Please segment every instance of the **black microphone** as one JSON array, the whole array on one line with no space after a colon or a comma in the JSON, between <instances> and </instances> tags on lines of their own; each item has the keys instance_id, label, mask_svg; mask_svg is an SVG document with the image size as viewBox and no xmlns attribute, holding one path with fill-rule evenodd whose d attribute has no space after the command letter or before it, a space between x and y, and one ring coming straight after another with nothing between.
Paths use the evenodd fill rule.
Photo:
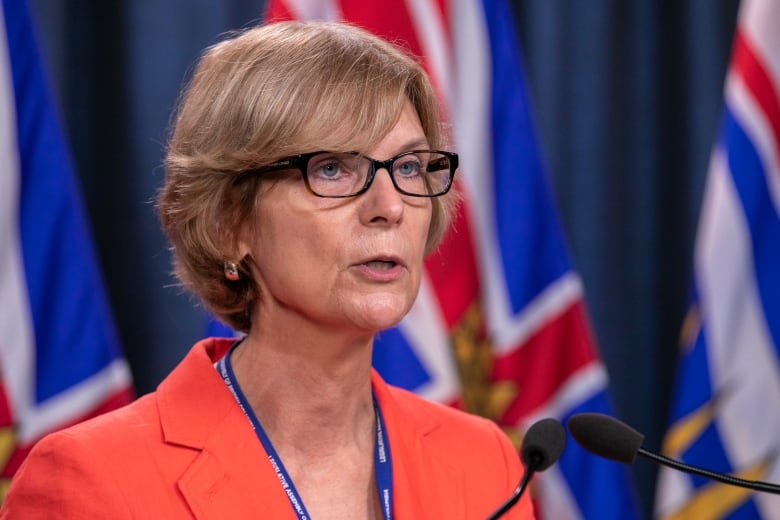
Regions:
<instances>
[{"instance_id":1,"label":"black microphone","mask_svg":"<svg viewBox=\"0 0 780 520\"><path fill-rule=\"evenodd\" d=\"M697 467L646 450L642 447L643 435L629 426L615 418L607 415L595 413L581 413L572 416L567 422L568 429L573 438L587 451L605 458L627 464L633 463L637 454L656 463L687 473L696 475L727 484L752 490L776 494L780 494L780 486L762 481L745 480L734 476Z\"/></svg>"},{"instance_id":2,"label":"black microphone","mask_svg":"<svg viewBox=\"0 0 780 520\"><path fill-rule=\"evenodd\" d=\"M524 473L520 482L510 498L506 501L489 516L487 520L495 520L502 516L519 500L534 473L538 471L544 471L559 459L565 446L566 440L565 430L560 422L553 418L546 418L533 423L523 437L520 453L525 469Z\"/></svg>"}]
</instances>

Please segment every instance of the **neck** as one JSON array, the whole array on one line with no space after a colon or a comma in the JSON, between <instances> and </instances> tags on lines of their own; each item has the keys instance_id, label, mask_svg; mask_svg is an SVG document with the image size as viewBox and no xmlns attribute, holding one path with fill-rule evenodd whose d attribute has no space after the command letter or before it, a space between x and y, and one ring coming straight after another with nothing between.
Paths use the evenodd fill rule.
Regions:
<instances>
[{"instance_id":1,"label":"neck","mask_svg":"<svg viewBox=\"0 0 780 520\"><path fill-rule=\"evenodd\" d=\"M325 345L286 344L278 341L271 342L249 335L234 352L231 359L236 377L250 405L277 449L291 449L301 455L332 453L345 447L361 447L373 441L374 412L370 382L371 364L371 341L341 349L329 348Z\"/></svg>"}]
</instances>

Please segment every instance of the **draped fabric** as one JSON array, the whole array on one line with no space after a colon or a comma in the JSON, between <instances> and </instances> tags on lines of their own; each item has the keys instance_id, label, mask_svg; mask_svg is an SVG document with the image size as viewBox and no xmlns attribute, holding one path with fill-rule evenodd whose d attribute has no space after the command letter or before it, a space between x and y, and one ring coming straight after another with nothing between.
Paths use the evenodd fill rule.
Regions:
<instances>
[{"instance_id":1,"label":"draped fabric","mask_svg":"<svg viewBox=\"0 0 780 520\"><path fill-rule=\"evenodd\" d=\"M658 448L666 420L679 333L688 298L693 241L708 161L722 105L722 88L736 18L737 0L718 2L692 0L666 5L655 0L570 2L542 0L512 2L526 68L532 117L537 124L542 160L551 176L574 266L581 275L599 349L609 373L617 415L647 435L647 447ZM66 124L123 344L135 346L127 354L139 392L152 389L203 331L204 315L172 281L166 243L158 228L151 201L162 181L161 161L170 114L187 72L202 48L216 41L221 32L257 22L263 14L263 1L247 0L84 1L34 0L33 7L63 119ZM651 511L655 470L647 464L635 468L645 510Z\"/></svg>"}]
</instances>

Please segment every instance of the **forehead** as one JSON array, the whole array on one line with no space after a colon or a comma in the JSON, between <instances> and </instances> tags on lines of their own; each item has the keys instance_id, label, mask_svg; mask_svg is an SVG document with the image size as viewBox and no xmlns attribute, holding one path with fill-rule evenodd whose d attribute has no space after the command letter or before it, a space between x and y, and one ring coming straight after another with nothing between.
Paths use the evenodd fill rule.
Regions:
<instances>
[{"instance_id":1,"label":"forehead","mask_svg":"<svg viewBox=\"0 0 780 520\"><path fill-rule=\"evenodd\" d=\"M365 151L376 158L383 158L414 149L427 148L428 141L416 112L410 103L406 103L398 118L395 122L392 128L388 130L379 142L370 148Z\"/></svg>"},{"instance_id":2,"label":"forehead","mask_svg":"<svg viewBox=\"0 0 780 520\"><path fill-rule=\"evenodd\" d=\"M331 119L334 123L330 125L319 122L305 131L310 135L303 141L311 145L310 149L301 152L320 150L370 152L383 145L389 140L399 146L427 146L428 140L416 110L410 101L406 100L396 106L386 107L375 117L369 117L365 110L349 114L343 117L336 116Z\"/></svg>"}]
</instances>

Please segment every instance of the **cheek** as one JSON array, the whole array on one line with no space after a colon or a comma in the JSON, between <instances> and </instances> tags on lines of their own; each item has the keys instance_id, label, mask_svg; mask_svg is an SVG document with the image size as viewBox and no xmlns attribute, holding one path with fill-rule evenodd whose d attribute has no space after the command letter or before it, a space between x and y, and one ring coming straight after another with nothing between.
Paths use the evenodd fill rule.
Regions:
<instances>
[{"instance_id":1,"label":"cheek","mask_svg":"<svg viewBox=\"0 0 780 520\"><path fill-rule=\"evenodd\" d=\"M431 208L429 207L424 217L421 218L422 222L419 229L419 242L421 245L421 254L423 257L432 252L430 249L431 226L433 222Z\"/></svg>"},{"instance_id":2,"label":"cheek","mask_svg":"<svg viewBox=\"0 0 780 520\"><path fill-rule=\"evenodd\" d=\"M337 252L344 244L338 244L339 236L335 231L341 227L336 225L325 225L317 218L303 218L299 215L288 214L264 221L258 237L256 251L258 264L270 277L272 271L287 278L303 281L310 280L335 260Z\"/></svg>"}]
</instances>

